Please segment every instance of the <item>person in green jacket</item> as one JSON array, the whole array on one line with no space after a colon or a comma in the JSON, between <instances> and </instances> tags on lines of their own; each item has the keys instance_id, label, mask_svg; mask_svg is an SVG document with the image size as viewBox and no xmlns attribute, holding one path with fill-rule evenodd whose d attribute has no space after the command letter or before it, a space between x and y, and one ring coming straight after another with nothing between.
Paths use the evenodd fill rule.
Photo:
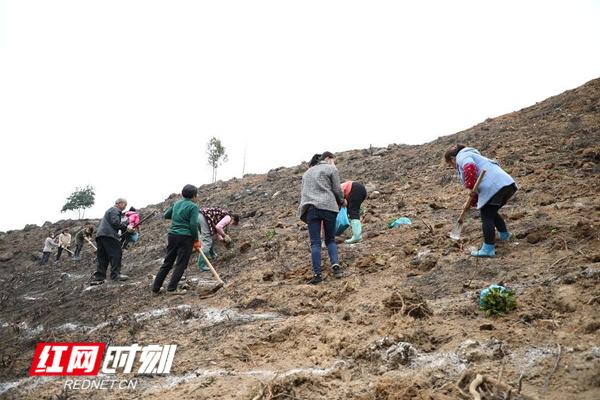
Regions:
<instances>
[{"instance_id":1,"label":"person in green jacket","mask_svg":"<svg viewBox=\"0 0 600 400\"><path fill-rule=\"evenodd\" d=\"M178 201L164 213L164 217L172 221L168 236L167 255L155 278L152 287L153 294L159 294L163 283L176 260L175 268L167 287L167 294L185 294L186 290L177 288L179 282L187 267L190 258L193 251L199 251L201 246L198 237L198 221L199 209L194 200L197 196L198 191L196 187L188 184L184 186L182 191L183 199Z\"/></svg>"}]
</instances>

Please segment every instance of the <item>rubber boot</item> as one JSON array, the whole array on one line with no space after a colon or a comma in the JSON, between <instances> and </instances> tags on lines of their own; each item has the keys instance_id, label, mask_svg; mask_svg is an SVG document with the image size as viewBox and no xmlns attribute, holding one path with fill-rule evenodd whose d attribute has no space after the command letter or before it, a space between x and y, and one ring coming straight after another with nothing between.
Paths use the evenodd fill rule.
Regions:
<instances>
[{"instance_id":1,"label":"rubber boot","mask_svg":"<svg viewBox=\"0 0 600 400\"><path fill-rule=\"evenodd\" d=\"M345 243L349 244L358 242L362 240L362 227L361 223L359 219L352 219L351 222L352 237L350 239L346 240L345 239Z\"/></svg>"},{"instance_id":2,"label":"rubber boot","mask_svg":"<svg viewBox=\"0 0 600 400\"><path fill-rule=\"evenodd\" d=\"M508 232L499 232L499 237L501 241L508 241L510 238L510 232L506 231Z\"/></svg>"},{"instance_id":3,"label":"rubber boot","mask_svg":"<svg viewBox=\"0 0 600 400\"><path fill-rule=\"evenodd\" d=\"M201 254L199 254L197 264L200 270L200 271L205 272L210 271L210 270L206 264L204 257L203 258ZM204 252L204 250L200 250L206 255L206 257L210 259L212 258L209 251L209 253Z\"/></svg>"},{"instance_id":4,"label":"rubber boot","mask_svg":"<svg viewBox=\"0 0 600 400\"><path fill-rule=\"evenodd\" d=\"M495 245L492 244L492 245L484 243L481 248L480 250L474 251L471 252L471 256L478 257L495 257Z\"/></svg>"}]
</instances>

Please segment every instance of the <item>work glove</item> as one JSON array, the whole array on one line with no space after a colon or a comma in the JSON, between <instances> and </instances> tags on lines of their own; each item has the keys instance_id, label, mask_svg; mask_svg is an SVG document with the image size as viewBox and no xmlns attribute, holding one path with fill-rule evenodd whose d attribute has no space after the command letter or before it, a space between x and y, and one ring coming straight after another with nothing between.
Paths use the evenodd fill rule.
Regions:
<instances>
[{"instance_id":1,"label":"work glove","mask_svg":"<svg viewBox=\"0 0 600 400\"><path fill-rule=\"evenodd\" d=\"M134 232L134 229L132 225L129 225L127 228L127 232L131 233Z\"/></svg>"},{"instance_id":2,"label":"work glove","mask_svg":"<svg viewBox=\"0 0 600 400\"><path fill-rule=\"evenodd\" d=\"M225 235L223 238L223 241L227 244L231 244L232 240L229 235Z\"/></svg>"},{"instance_id":3,"label":"work glove","mask_svg":"<svg viewBox=\"0 0 600 400\"><path fill-rule=\"evenodd\" d=\"M473 207L477 206L478 200L478 193L474 192L471 192L470 194L471 202L470 204L472 208Z\"/></svg>"},{"instance_id":4,"label":"work glove","mask_svg":"<svg viewBox=\"0 0 600 400\"><path fill-rule=\"evenodd\" d=\"M201 249L201 244L200 240L195 240L193 244L193 252L199 252Z\"/></svg>"}]
</instances>

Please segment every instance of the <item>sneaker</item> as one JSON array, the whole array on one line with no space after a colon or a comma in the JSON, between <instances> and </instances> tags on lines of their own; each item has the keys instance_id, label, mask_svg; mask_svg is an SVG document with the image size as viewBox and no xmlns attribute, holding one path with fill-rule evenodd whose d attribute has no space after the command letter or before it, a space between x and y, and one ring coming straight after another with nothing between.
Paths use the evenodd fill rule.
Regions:
<instances>
[{"instance_id":1,"label":"sneaker","mask_svg":"<svg viewBox=\"0 0 600 400\"><path fill-rule=\"evenodd\" d=\"M110 278L115 281L127 281L129 278L129 276L123 274L119 274L116 278Z\"/></svg>"},{"instance_id":2,"label":"sneaker","mask_svg":"<svg viewBox=\"0 0 600 400\"><path fill-rule=\"evenodd\" d=\"M167 290L166 293L168 295L183 295L187 293L187 290L185 289L178 289L174 290Z\"/></svg>"},{"instance_id":3,"label":"sneaker","mask_svg":"<svg viewBox=\"0 0 600 400\"><path fill-rule=\"evenodd\" d=\"M164 293L165 289L162 287L158 290L160 291L155 291L152 289L151 289L153 296L158 296Z\"/></svg>"},{"instance_id":4,"label":"sneaker","mask_svg":"<svg viewBox=\"0 0 600 400\"><path fill-rule=\"evenodd\" d=\"M314 285L318 284L322 282L322 279L321 275L314 275L311 280L310 280L306 283L313 285Z\"/></svg>"},{"instance_id":5,"label":"sneaker","mask_svg":"<svg viewBox=\"0 0 600 400\"><path fill-rule=\"evenodd\" d=\"M332 267L334 275L335 278L338 279L342 278L343 276L340 265L338 264L334 264Z\"/></svg>"},{"instance_id":6,"label":"sneaker","mask_svg":"<svg viewBox=\"0 0 600 400\"><path fill-rule=\"evenodd\" d=\"M104 284L105 282L105 280L93 280L90 282L90 286L94 286Z\"/></svg>"}]
</instances>

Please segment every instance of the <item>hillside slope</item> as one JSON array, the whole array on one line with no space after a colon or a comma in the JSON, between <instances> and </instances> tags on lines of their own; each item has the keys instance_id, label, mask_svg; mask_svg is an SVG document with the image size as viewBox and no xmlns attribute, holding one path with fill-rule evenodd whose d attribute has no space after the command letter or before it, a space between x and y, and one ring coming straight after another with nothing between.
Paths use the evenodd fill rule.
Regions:
<instances>
[{"instance_id":1,"label":"hillside slope","mask_svg":"<svg viewBox=\"0 0 600 400\"><path fill-rule=\"evenodd\" d=\"M275 169L264 175L253 175L200 187L199 204L229 207L245 217L230 233L235 242L232 249L219 248L220 259L214 263L227 285L212 296L201 297L193 292L180 297L151 296L149 275L156 274L164 255L168 222L156 217L144 222L142 240L124 253L123 272L132 276L131 281L88 288L87 281L94 269L92 252L85 248L81 263L65 259L60 265L41 267L36 264L46 233L65 227L76 229L82 222L69 221L0 234L0 307L0 397L26 399L52 398L249 399L460 399L477 372L504 383L486 386L502 399L512 386L511 398L600 399L600 181L600 78L519 111L486 121L467 130L420 146L399 145L340 153L336 162L342 179L361 180L371 188L371 196L365 203L364 242L354 245L338 245L346 277L334 281L325 262L325 282L315 287L304 284L311 274L307 230L296 214L301 178L307 165ZM27 378L36 342L43 341L88 342L97 341L121 345L178 344L171 376L140 376L137 390L63 391L63 379ZM465 143L494 158L517 180L520 190L502 211L516 239L498 246L496 259L477 260L468 256L469 249L482 243L477 212L470 214L460 243L447 237L465 196L454 173L440 164L444 150L455 141ZM478 292L489 284L502 282L517 293L518 308L507 316L489 318L477 309ZM193 290L207 285L212 278L190 266L187 283ZM387 222L403 215L412 219L413 225L387 230ZM163 210L177 198L173 195L164 202L141 210L142 215Z\"/></svg>"}]
</instances>

